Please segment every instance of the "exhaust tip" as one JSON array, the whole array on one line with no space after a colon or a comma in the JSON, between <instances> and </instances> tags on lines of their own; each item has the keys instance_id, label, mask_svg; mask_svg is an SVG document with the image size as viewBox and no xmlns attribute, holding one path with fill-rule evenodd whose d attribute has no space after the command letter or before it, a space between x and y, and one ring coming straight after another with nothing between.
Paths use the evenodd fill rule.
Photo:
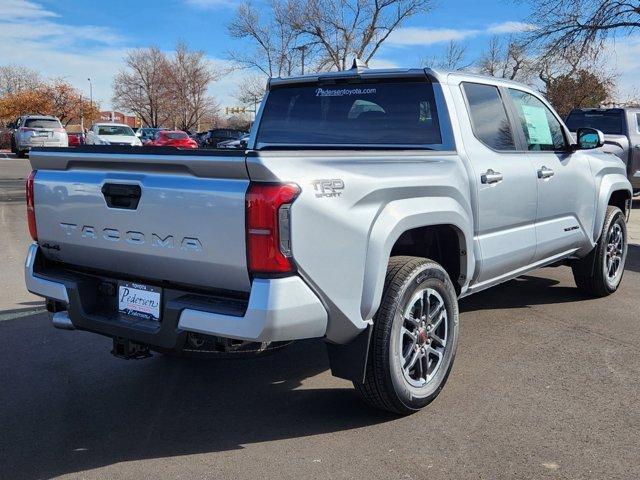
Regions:
<instances>
[{"instance_id":1,"label":"exhaust tip","mask_svg":"<svg viewBox=\"0 0 640 480\"><path fill-rule=\"evenodd\" d=\"M61 311L52 314L51 320L54 327L59 329L70 330L75 330L74 326L70 319L67 311Z\"/></svg>"}]
</instances>

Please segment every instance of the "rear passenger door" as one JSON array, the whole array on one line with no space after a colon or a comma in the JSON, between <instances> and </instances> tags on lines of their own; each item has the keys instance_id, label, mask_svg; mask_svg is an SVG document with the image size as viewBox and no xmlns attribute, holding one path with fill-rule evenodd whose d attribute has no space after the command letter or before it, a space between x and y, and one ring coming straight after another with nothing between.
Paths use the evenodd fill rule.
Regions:
<instances>
[{"instance_id":1,"label":"rear passenger door","mask_svg":"<svg viewBox=\"0 0 640 480\"><path fill-rule=\"evenodd\" d=\"M476 231L475 241L479 244L481 255L481 265L474 283L489 283L494 279L506 276L531 263L536 246L535 225L537 198L537 185L535 169L528 155L517 148L518 143L514 132L512 111L507 108L503 96L507 93L494 85L468 82L463 82L461 86L469 115L460 115L465 148L471 164L477 192ZM463 131L470 126L471 133ZM471 125L465 125L469 120Z\"/></svg>"},{"instance_id":2,"label":"rear passenger door","mask_svg":"<svg viewBox=\"0 0 640 480\"><path fill-rule=\"evenodd\" d=\"M536 220L536 252L534 261L544 261L578 248L587 243L592 226L595 205L594 182L587 153L571 150L567 132L556 115L537 95L510 87L508 91L518 120L519 135L523 135L524 145L536 171L536 178L538 193L538 202Z\"/></svg>"}]
</instances>

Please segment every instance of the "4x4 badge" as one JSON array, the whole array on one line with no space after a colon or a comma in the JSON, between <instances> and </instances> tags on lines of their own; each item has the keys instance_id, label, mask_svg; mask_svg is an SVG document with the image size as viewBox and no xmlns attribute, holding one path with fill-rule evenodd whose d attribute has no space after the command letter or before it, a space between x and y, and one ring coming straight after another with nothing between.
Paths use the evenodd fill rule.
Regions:
<instances>
[{"instance_id":1,"label":"4x4 badge","mask_svg":"<svg viewBox=\"0 0 640 480\"><path fill-rule=\"evenodd\" d=\"M315 196L318 198L330 198L342 196L341 195L345 185L342 179L319 179L312 182L315 192Z\"/></svg>"}]
</instances>

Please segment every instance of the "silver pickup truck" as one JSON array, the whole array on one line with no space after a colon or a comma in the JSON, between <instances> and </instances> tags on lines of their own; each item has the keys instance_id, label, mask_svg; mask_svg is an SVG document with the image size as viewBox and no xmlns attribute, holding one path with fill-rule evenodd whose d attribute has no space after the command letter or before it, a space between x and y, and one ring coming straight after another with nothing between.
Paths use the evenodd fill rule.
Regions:
<instances>
[{"instance_id":1,"label":"silver pickup truck","mask_svg":"<svg viewBox=\"0 0 640 480\"><path fill-rule=\"evenodd\" d=\"M568 115L566 121L567 126L573 134L580 128L587 127L597 129L604 133L604 140L603 151L611 153L621 158L625 164L628 178L632 185L634 196L640 195L640 107L627 107L625 108L596 108L574 109Z\"/></svg>"},{"instance_id":2,"label":"silver pickup truck","mask_svg":"<svg viewBox=\"0 0 640 480\"><path fill-rule=\"evenodd\" d=\"M28 224L33 239L24 268L28 290L45 298L55 327L90 331L113 338L114 354L128 359L149 356L149 350L171 354L220 351L307 338L325 338L332 374L351 380L368 404L404 415L430 403L443 387L452 367L459 333L458 299L547 265L564 263L572 266L577 286L590 296L613 294L621 282L627 250L626 226L632 191L621 159L600 151L603 134L593 129L579 130L575 144L567 128L544 99L524 85L493 78L420 69L372 70L356 67L351 70L270 81L245 152L109 147L34 150L30 158L33 171L27 182Z\"/></svg>"}]
</instances>

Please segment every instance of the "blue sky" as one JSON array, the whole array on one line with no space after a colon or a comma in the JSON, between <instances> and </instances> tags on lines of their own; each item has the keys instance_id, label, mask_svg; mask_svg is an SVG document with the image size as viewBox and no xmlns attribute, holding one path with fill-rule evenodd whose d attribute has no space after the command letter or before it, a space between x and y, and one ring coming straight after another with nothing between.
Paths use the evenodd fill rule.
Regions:
<instances>
[{"instance_id":1,"label":"blue sky","mask_svg":"<svg viewBox=\"0 0 640 480\"><path fill-rule=\"evenodd\" d=\"M106 108L110 106L112 78L122 64L122 58L127 49L155 45L170 51L178 41L184 40L193 48L204 50L215 65L227 66L226 51L242 47L242 42L229 38L225 28L234 13L238 0L109 0L100 3L84 0L0 0L0 64L20 64L33 68L50 77L63 77L88 94L87 76L92 78L95 98ZM492 35L509 35L524 28L529 12L527 5L513 0L437 0L438 6L429 13L412 18L393 36L377 55L373 66L419 66L422 59L432 57L442 51L450 40L458 40L467 45L469 58L474 59L482 53ZM633 91L640 66L640 39L635 38L617 43L617 49L624 51L623 59L612 59L612 67L623 73L621 90ZM212 85L211 92L223 106L233 105L235 85L245 72L235 72ZM255 6L266 5L265 0L254 0Z\"/></svg>"}]
</instances>

